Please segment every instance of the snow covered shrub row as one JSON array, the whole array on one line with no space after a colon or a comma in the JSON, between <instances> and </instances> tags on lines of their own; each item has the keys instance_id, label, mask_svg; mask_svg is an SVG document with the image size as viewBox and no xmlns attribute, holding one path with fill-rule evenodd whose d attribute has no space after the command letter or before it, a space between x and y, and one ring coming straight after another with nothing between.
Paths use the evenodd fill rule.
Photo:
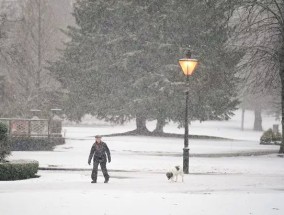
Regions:
<instances>
[{"instance_id":1,"label":"snow covered shrub row","mask_svg":"<svg viewBox=\"0 0 284 215\"><path fill-rule=\"evenodd\" d=\"M260 144L267 145L271 144L274 145L279 145L281 144L282 136L280 132L276 132L275 134L272 129L268 129L270 130L265 131L261 137L260 142Z\"/></svg>"},{"instance_id":2,"label":"snow covered shrub row","mask_svg":"<svg viewBox=\"0 0 284 215\"><path fill-rule=\"evenodd\" d=\"M17 180L26 179L35 177L36 174L38 170L39 165L38 161L28 160L19 160L17 161L13 161L4 163L0 163L0 181Z\"/></svg>"},{"instance_id":3,"label":"snow covered shrub row","mask_svg":"<svg viewBox=\"0 0 284 215\"><path fill-rule=\"evenodd\" d=\"M35 138L23 137L12 137L14 138L10 138L11 146L11 150L14 151L52 151L56 145L64 144L65 143L64 138L49 138L51 139L40 137Z\"/></svg>"},{"instance_id":4,"label":"snow covered shrub row","mask_svg":"<svg viewBox=\"0 0 284 215\"><path fill-rule=\"evenodd\" d=\"M7 132L8 134L8 129L6 125L0 122L0 162L3 162L6 156L7 157L10 153L10 145L8 139Z\"/></svg>"}]
</instances>

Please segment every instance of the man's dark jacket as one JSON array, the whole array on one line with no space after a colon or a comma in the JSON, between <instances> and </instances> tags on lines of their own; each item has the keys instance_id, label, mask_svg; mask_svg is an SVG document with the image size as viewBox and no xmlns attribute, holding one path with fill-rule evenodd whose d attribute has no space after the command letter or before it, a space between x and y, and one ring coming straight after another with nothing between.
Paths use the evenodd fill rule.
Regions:
<instances>
[{"instance_id":1,"label":"man's dark jacket","mask_svg":"<svg viewBox=\"0 0 284 215\"><path fill-rule=\"evenodd\" d=\"M88 161L90 164L93 157L93 161L105 162L107 161L106 156L107 155L109 163L111 161L111 157L109 148L108 147L105 142L97 143L95 142L92 147L90 153Z\"/></svg>"}]
</instances>

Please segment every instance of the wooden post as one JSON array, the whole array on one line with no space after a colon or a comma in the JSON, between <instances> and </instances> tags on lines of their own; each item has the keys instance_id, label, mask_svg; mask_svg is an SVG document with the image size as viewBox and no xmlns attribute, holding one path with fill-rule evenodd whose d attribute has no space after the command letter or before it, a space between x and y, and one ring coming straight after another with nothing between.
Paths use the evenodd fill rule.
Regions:
<instances>
[{"instance_id":1,"label":"wooden post","mask_svg":"<svg viewBox=\"0 0 284 215\"><path fill-rule=\"evenodd\" d=\"M31 135L31 120L29 120L28 123L28 136L30 139Z\"/></svg>"},{"instance_id":2,"label":"wooden post","mask_svg":"<svg viewBox=\"0 0 284 215\"><path fill-rule=\"evenodd\" d=\"M245 114L245 110L246 109L242 108L242 114L241 125L241 129L243 132L244 128L244 124Z\"/></svg>"},{"instance_id":3,"label":"wooden post","mask_svg":"<svg viewBox=\"0 0 284 215\"><path fill-rule=\"evenodd\" d=\"M279 131L279 125L277 124L273 124L273 131L274 133L278 133Z\"/></svg>"},{"instance_id":4,"label":"wooden post","mask_svg":"<svg viewBox=\"0 0 284 215\"><path fill-rule=\"evenodd\" d=\"M13 126L12 120L9 120L9 136L12 136L12 124Z\"/></svg>"}]
</instances>

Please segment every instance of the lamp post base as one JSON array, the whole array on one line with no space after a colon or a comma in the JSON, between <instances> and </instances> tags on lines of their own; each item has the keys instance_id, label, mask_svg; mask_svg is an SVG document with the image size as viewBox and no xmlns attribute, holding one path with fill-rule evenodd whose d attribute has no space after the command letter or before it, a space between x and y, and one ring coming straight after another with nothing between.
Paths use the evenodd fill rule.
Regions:
<instances>
[{"instance_id":1,"label":"lamp post base","mask_svg":"<svg viewBox=\"0 0 284 215\"><path fill-rule=\"evenodd\" d=\"M183 151L183 170L184 174L189 174L189 150L191 149L187 148L184 148Z\"/></svg>"}]
</instances>

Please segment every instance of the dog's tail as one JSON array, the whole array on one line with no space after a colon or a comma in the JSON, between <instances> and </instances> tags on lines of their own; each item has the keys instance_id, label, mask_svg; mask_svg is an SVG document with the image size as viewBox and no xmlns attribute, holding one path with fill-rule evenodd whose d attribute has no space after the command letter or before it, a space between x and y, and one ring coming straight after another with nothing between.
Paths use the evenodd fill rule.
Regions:
<instances>
[{"instance_id":1,"label":"dog's tail","mask_svg":"<svg viewBox=\"0 0 284 215\"><path fill-rule=\"evenodd\" d=\"M176 170L179 171L180 170L180 166L175 166Z\"/></svg>"}]
</instances>

